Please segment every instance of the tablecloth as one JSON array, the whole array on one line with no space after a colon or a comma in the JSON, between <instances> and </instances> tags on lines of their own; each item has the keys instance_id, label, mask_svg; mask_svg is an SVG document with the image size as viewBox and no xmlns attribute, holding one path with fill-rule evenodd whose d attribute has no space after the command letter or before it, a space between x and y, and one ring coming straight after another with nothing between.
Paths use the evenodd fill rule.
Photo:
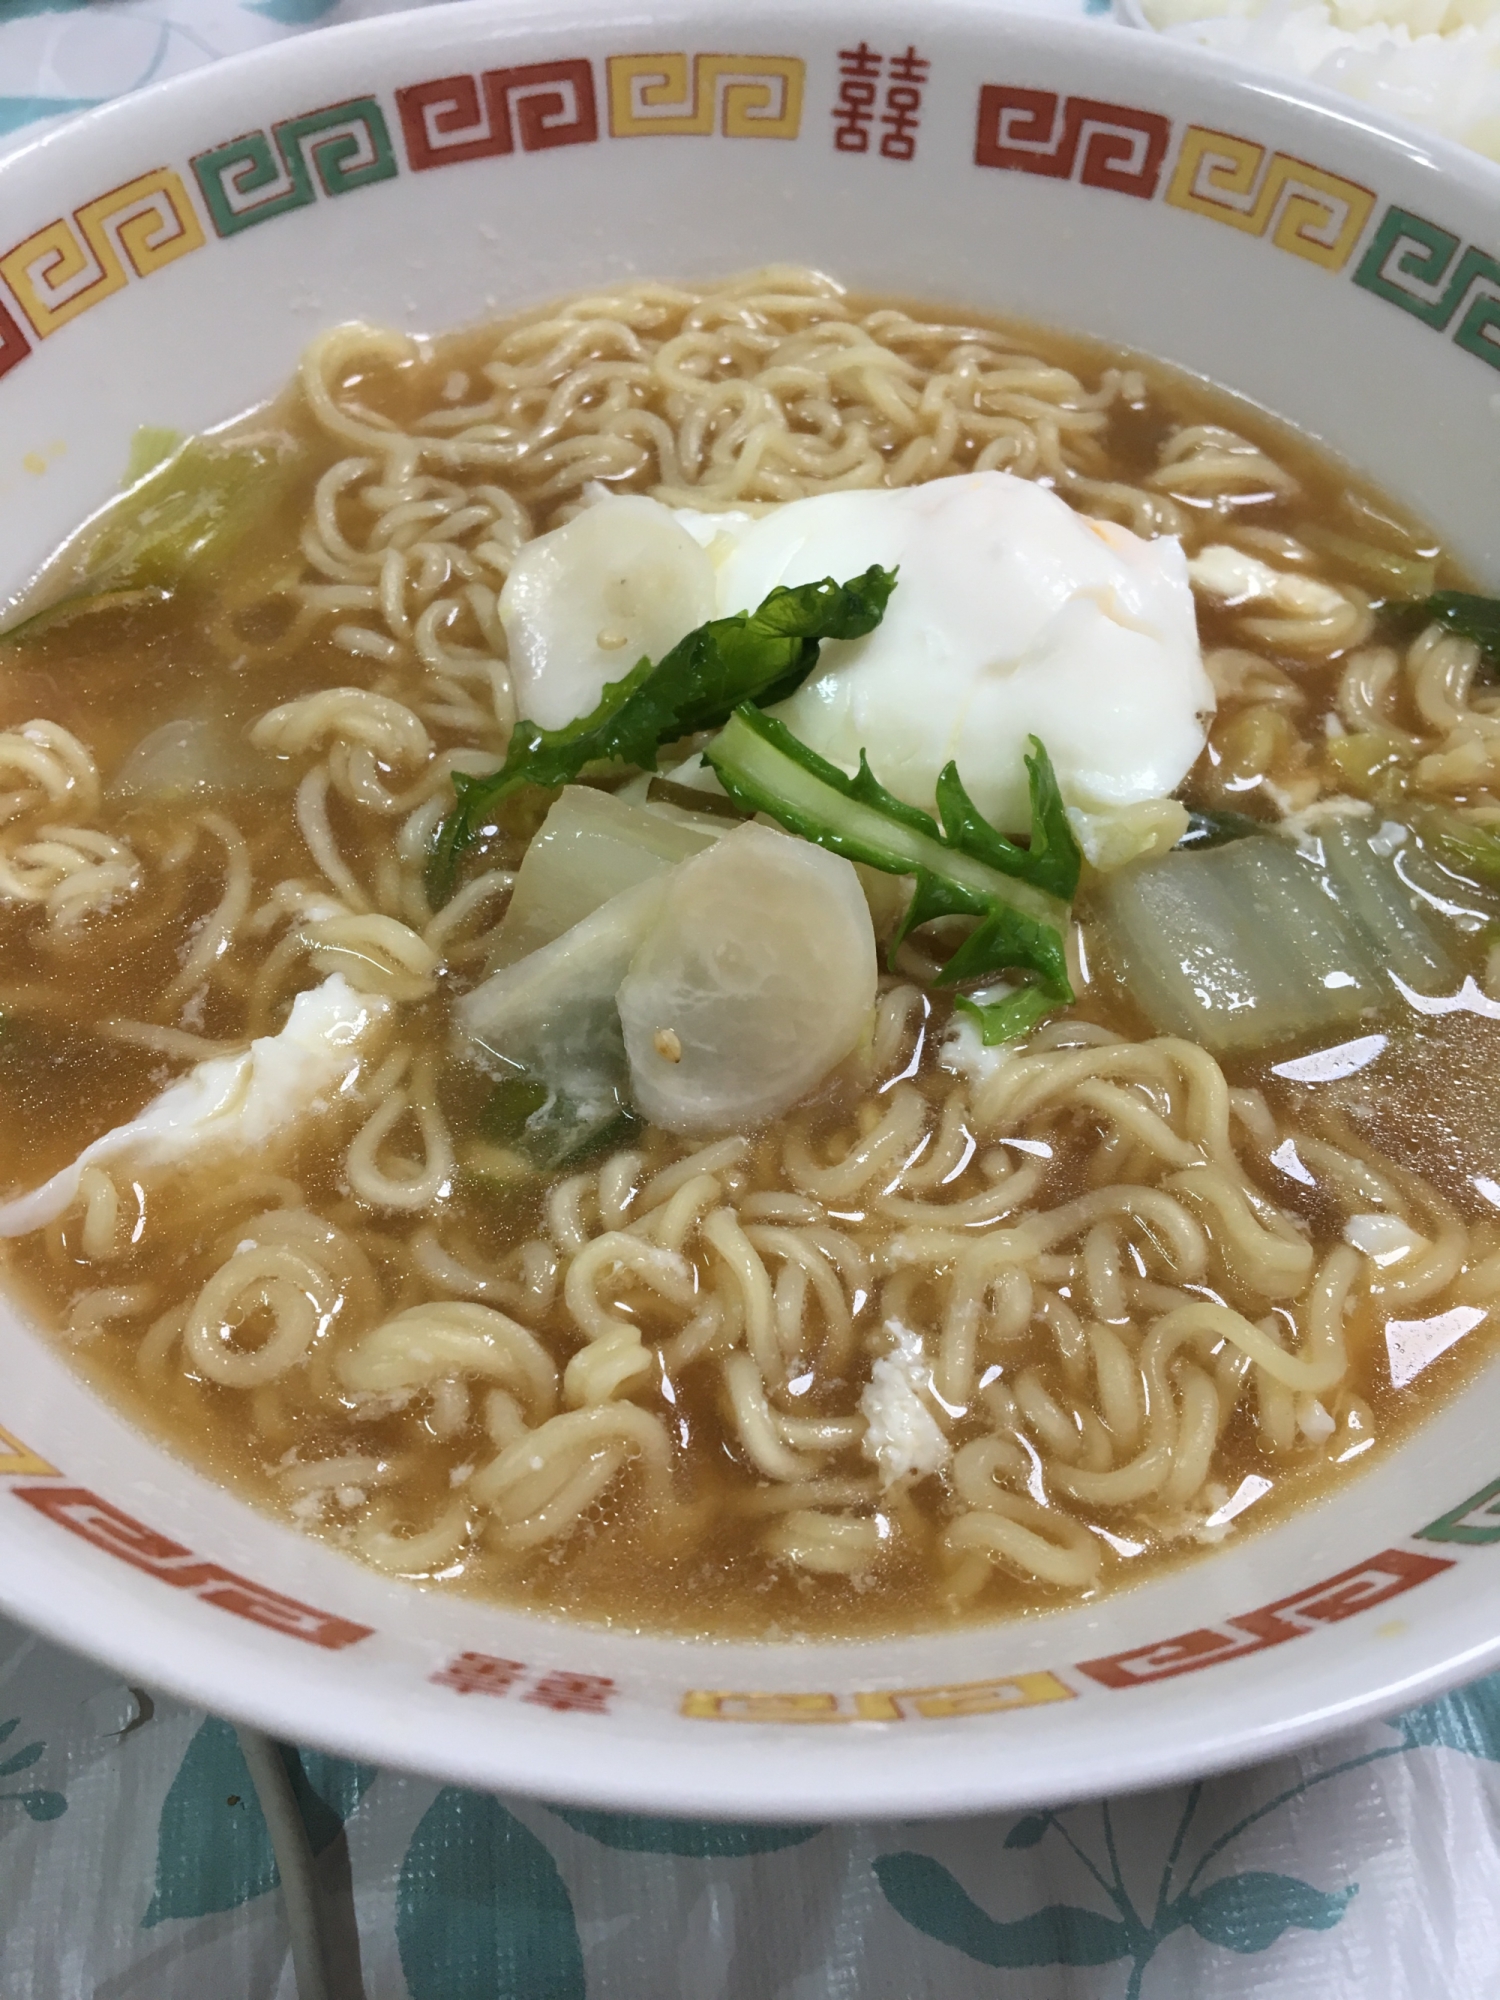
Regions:
<instances>
[{"instance_id":1,"label":"tablecloth","mask_svg":"<svg viewBox=\"0 0 1500 2000\"><path fill-rule=\"evenodd\" d=\"M309 1752L285 1752L335 1927L336 2000L1001 2000L1497 2000L1500 1979L1500 1676L1255 1771L1128 1798L965 1821L756 1827L622 1817L487 1796ZM4 2000L296 2000L268 1832L232 1729L0 1622L0 1986ZM102 100L231 53L401 4L389 0L0 0L0 149ZM1104 13L1105 0L1030 0L1032 11Z\"/></svg>"}]
</instances>

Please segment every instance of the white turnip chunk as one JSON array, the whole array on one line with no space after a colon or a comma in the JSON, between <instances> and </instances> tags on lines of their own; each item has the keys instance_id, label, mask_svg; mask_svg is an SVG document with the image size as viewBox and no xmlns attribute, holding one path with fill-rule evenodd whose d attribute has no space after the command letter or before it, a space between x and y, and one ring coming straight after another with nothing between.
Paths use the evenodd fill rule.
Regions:
<instances>
[{"instance_id":1,"label":"white turnip chunk","mask_svg":"<svg viewBox=\"0 0 1500 2000\"><path fill-rule=\"evenodd\" d=\"M594 710L606 685L627 675L644 656L657 661L691 630L715 616L714 568L707 554L666 507L647 497L612 498L524 545L511 569L497 606L507 638L511 670L520 714L551 730Z\"/></svg>"},{"instance_id":2,"label":"white turnip chunk","mask_svg":"<svg viewBox=\"0 0 1500 2000\"><path fill-rule=\"evenodd\" d=\"M676 870L664 883L662 907L619 988L618 1001L635 1104L650 1121L673 1132L697 1133L766 1121L808 1095L857 1045L869 1027L876 992L876 953L869 912L854 867L841 857L758 824L746 824Z\"/></svg>"},{"instance_id":3,"label":"white turnip chunk","mask_svg":"<svg viewBox=\"0 0 1500 2000\"><path fill-rule=\"evenodd\" d=\"M508 966L550 943L618 894L658 875L711 845L724 826L705 819L699 828L689 823L689 816L627 801L584 785L566 785L527 850L489 962L495 967Z\"/></svg>"}]
</instances>

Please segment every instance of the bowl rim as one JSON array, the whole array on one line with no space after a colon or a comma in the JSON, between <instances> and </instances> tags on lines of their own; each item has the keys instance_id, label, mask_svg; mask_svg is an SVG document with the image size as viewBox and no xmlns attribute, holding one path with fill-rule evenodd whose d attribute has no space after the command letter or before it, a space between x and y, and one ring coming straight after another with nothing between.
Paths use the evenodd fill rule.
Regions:
<instances>
[{"instance_id":1,"label":"bowl rim","mask_svg":"<svg viewBox=\"0 0 1500 2000\"><path fill-rule=\"evenodd\" d=\"M884 1823L971 1818L1127 1796L1260 1766L1449 1694L1500 1667L1500 1634L1451 1653L1435 1665L1382 1679L1351 1697L1343 1693L1269 1726L1234 1723L1222 1698L1203 1708L1213 1727L1182 1747L1163 1748L1153 1732L1116 1727L1111 1734L1109 1771L1104 1789L1086 1764L1041 1789L1032 1778L1015 1784L992 1756L934 1757L931 1780L906 1769L891 1777L879 1775L879 1751L837 1767L814 1757L803 1771L779 1757L774 1792L741 1789L757 1782L749 1758L717 1761L708 1784L695 1774L696 1758L617 1730L603 1755L598 1740L533 1724L506 1737L503 1775L478 1774L463 1754L403 1748L386 1701L360 1701L358 1713L306 1729L299 1721L295 1692L282 1692L297 1676L278 1675L223 1702L207 1645L196 1648L190 1663L161 1672L161 1654L144 1645L102 1646L83 1618L38 1608L20 1613L7 1596L0 1607L54 1644L204 1712L259 1730L276 1740L430 1781L573 1808L724 1823Z\"/></svg>"},{"instance_id":2,"label":"bowl rim","mask_svg":"<svg viewBox=\"0 0 1500 2000\"><path fill-rule=\"evenodd\" d=\"M291 1742L310 1740L394 1770L619 1811L726 1817L747 1820L957 1817L1098 1796L1101 1779L1078 1767L1041 1792L1034 1780L1008 1784L1003 1758L934 1758L935 1776L925 1792L904 1769L897 1786L881 1777L874 1754L834 1767L810 1758L805 1781L785 1767L772 1797L693 1777L691 1755L665 1759L645 1735L635 1742L622 1726L605 1746L575 1734L560 1777L558 1718L527 1718L530 1728L505 1732L502 1773L476 1774L456 1757L407 1739L390 1721L390 1701L379 1692L320 1717L311 1731L298 1700L296 1667L255 1679L255 1664L235 1632L173 1650L171 1605L154 1606L118 1640L104 1640L79 1591L59 1602L39 1572L22 1582L0 1558L0 1608L55 1642L199 1707L251 1723ZM1198 1698L1202 1722L1189 1747L1113 1724L1107 1790L1118 1794L1200 1777L1281 1755L1450 1689L1500 1664L1500 1632L1464 1642L1435 1622L1428 1663L1394 1672L1376 1652L1346 1666L1355 1691L1306 1702L1270 1725L1240 1719L1231 1697ZM1123 71L1189 86L1204 68L1247 94L1366 133L1500 207L1500 168L1456 144L1373 111L1321 86L1274 75L1235 58L1097 20L1060 21L997 8L990 0L932 0L932 26L986 31L1044 52L1099 47L1105 34ZM0 193L113 132L152 131L207 87L233 91L243 79L273 78L309 57L309 38L292 36L94 107L0 156ZM630 29L611 0L446 0L447 4L342 23L315 31L319 63L404 42L479 43L488 30ZM755 15L804 28L847 9L810 0L757 0ZM712 15L712 0L671 0L648 17L652 31L701 22ZM869 19L895 18L894 0L873 0ZM234 1693L226 1668L239 1656Z\"/></svg>"}]
</instances>

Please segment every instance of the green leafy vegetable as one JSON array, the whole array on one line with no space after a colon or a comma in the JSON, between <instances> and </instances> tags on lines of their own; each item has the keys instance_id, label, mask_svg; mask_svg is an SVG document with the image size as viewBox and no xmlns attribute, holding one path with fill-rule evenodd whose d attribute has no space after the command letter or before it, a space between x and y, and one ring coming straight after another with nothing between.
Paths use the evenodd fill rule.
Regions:
<instances>
[{"instance_id":1,"label":"green leafy vegetable","mask_svg":"<svg viewBox=\"0 0 1500 2000\"><path fill-rule=\"evenodd\" d=\"M1212 848L1267 831L1265 823L1245 815L1230 811L1190 811L1188 830L1176 844L1176 851Z\"/></svg>"},{"instance_id":2,"label":"green leafy vegetable","mask_svg":"<svg viewBox=\"0 0 1500 2000\"><path fill-rule=\"evenodd\" d=\"M1026 848L1013 843L984 820L964 790L951 761L939 776L935 799L949 843L1009 876L1027 882L1067 903L1077 891L1082 855L1067 817L1053 767L1039 740L1031 737L1032 754L1026 755L1031 811L1030 841Z\"/></svg>"},{"instance_id":3,"label":"green leafy vegetable","mask_svg":"<svg viewBox=\"0 0 1500 2000\"><path fill-rule=\"evenodd\" d=\"M594 711L553 731L523 719L516 725L504 766L489 777L453 776L458 801L439 829L428 871L428 896L436 908L452 893L459 859L487 817L510 794L523 785L558 787L593 763L624 763L654 770L658 746L721 724L741 701L775 703L793 692L817 664L821 640L862 638L879 625L895 583L895 572L873 565L862 575L840 585L831 578L795 588L779 587L754 611L712 620L690 632L656 664L645 658L621 680L607 685Z\"/></svg>"},{"instance_id":4,"label":"green leafy vegetable","mask_svg":"<svg viewBox=\"0 0 1500 2000\"><path fill-rule=\"evenodd\" d=\"M172 456L185 443L183 434L169 427L141 425L133 435L121 489L128 490Z\"/></svg>"},{"instance_id":5,"label":"green leafy vegetable","mask_svg":"<svg viewBox=\"0 0 1500 2000\"><path fill-rule=\"evenodd\" d=\"M546 1105L550 1093L545 1081L518 1071L496 1083L480 1114L479 1127L482 1136L499 1143L514 1144L521 1136L529 1119Z\"/></svg>"},{"instance_id":6,"label":"green leafy vegetable","mask_svg":"<svg viewBox=\"0 0 1500 2000\"><path fill-rule=\"evenodd\" d=\"M1004 998L989 1000L963 994L955 995L955 1006L977 1022L984 1046L996 1046L1027 1034L1059 1006L1073 999L1071 987L1065 985L1060 991L1039 982L1021 987Z\"/></svg>"},{"instance_id":7,"label":"green leafy vegetable","mask_svg":"<svg viewBox=\"0 0 1500 2000\"><path fill-rule=\"evenodd\" d=\"M1440 591L1423 598L1392 605L1391 609L1405 626L1419 627L1436 622L1455 634L1478 645L1492 665L1500 662L1500 598L1459 591Z\"/></svg>"},{"instance_id":8,"label":"green leafy vegetable","mask_svg":"<svg viewBox=\"0 0 1500 2000\"><path fill-rule=\"evenodd\" d=\"M884 873L915 877L915 890L890 952L915 928L941 917L974 916L980 921L937 976L948 985L1018 969L1034 974L1036 983L990 1002L961 995L959 1003L978 1020L986 1043L994 1044L1022 1033L1055 1007L1072 999L1060 926L1082 862L1045 749L1035 737L1026 760L1031 794L1032 847L1013 844L982 818L950 762L935 791L941 821L893 796L876 780L865 758L852 778L802 744L783 723L743 704L704 754L732 799L749 811L765 812L793 833Z\"/></svg>"},{"instance_id":9,"label":"green leafy vegetable","mask_svg":"<svg viewBox=\"0 0 1500 2000\"><path fill-rule=\"evenodd\" d=\"M647 798L650 803L668 804L690 812L724 819L735 824L741 823L745 816L731 801L716 792L709 792L658 776L651 779L647 791Z\"/></svg>"},{"instance_id":10,"label":"green leafy vegetable","mask_svg":"<svg viewBox=\"0 0 1500 2000\"><path fill-rule=\"evenodd\" d=\"M600 1152L625 1142L639 1122L621 1100L580 1102L553 1088L545 1078L521 1069L497 1082L479 1116L481 1138L515 1150L534 1168L551 1173L580 1165Z\"/></svg>"},{"instance_id":11,"label":"green leafy vegetable","mask_svg":"<svg viewBox=\"0 0 1500 2000\"><path fill-rule=\"evenodd\" d=\"M194 438L157 457L169 433L138 433L130 468L150 466L82 532L65 559L77 588L2 635L8 640L33 637L84 614L165 597L211 571L279 504L297 467L284 439L267 434L238 441Z\"/></svg>"},{"instance_id":12,"label":"green leafy vegetable","mask_svg":"<svg viewBox=\"0 0 1500 2000\"><path fill-rule=\"evenodd\" d=\"M1488 887L1500 887L1500 835L1448 808L1434 807L1418 814L1417 825L1424 844L1456 874Z\"/></svg>"},{"instance_id":13,"label":"green leafy vegetable","mask_svg":"<svg viewBox=\"0 0 1500 2000\"><path fill-rule=\"evenodd\" d=\"M785 724L744 703L703 753L728 793L748 811L766 811L796 833L885 873L912 875L925 870L985 898L1012 898L1037 918L1055 923L1077 884L1082 858L1060 802L1050 760L1035 737L1026 762L1031 789L1033 850L1010 842L980 816L951 763L941 773L936 790L941 826L930 814L895 797L880 784L862 757L860 771L852 778L802 743Z\"/></svg>"}]
</instances>

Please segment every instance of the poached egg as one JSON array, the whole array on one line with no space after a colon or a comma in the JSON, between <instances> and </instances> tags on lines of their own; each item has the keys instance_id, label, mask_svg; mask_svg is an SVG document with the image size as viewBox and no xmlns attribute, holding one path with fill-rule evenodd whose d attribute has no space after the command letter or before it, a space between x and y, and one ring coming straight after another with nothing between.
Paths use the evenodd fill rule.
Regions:
<instances>
[{"instance_id":1,"label":"poached egg","mask_svg":"<svg viewBox=\"0 0 1500 2000\"><path fill-rule=\"evenodd\" d=\"M716 616L754 609L774 587L854 577L876 562L899 573L883 623L863 640L825 642L815 674L775 712L814 750L852 772L864 750L879 780L904 801L931 810L937 776L951 759L980 811L1009 833L1028 830L1030 798L1022 759L1032 734L1047 746L1067 804L1086 813L1106 813L1173 792L1201 751L1216 698L1202 662L1186 560L1176 539L1144 540L1123 527L1081 516L1045 486L990 470L904 488L825 493L756 515L672 509L653 501L610 497L522 551L500 600L523 712L550 727L590 711L605 686L645 655L655 658L703 619L706 594Z\"/></svg>"},{"instance_id":2,"label":"poached egg","mask_svg":"<svg viewBox=\"0 0 1500 2000\"><path fill-rule=\"evenodd\" d=\"M278 1034L257 1039L242 1054L206 1059L164 1090L133 1119L106 1132L40 1187L0 1204L0 1237L16 1237L45 1226L71 1206L85 1168L121 1160L136 1169L166 1166L220 1152L261 1152L283 1129L317 1112L330 1096L351 1087L360 1072L364 1055L358 1044L393 1011L389 1000L357 992L337 974L296 997L288 1020Z\"/></svg>"}]
</instances>

